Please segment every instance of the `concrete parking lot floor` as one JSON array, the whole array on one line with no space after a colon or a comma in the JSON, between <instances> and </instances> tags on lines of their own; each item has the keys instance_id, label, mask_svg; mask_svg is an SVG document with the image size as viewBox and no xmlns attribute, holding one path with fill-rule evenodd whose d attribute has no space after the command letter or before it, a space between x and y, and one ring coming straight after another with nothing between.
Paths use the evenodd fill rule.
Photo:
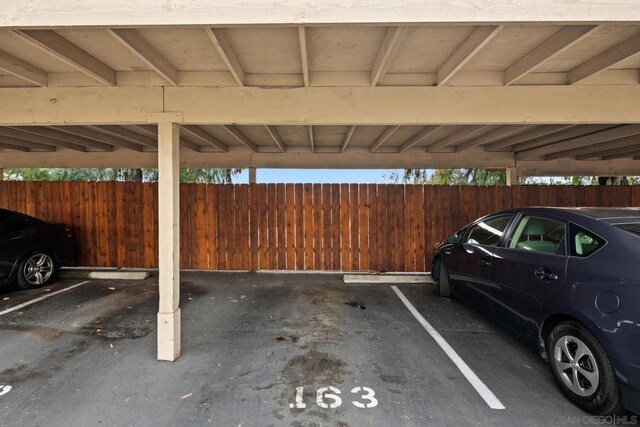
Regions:
<instances>
[{"instance_id":1,"label":"concrete parking lot floor","mask_svg":"<svg viewBox=\"0 0 640 427\"><path fill-rule=\"evenodd\" d=\"M97 280L23 308L0 316L0 385L11 385L0 390L0 425L128 425L311 426L539 425L578 424L585 414L566 400L555 386L546 364L505 332L458 302L440 299L432 285L398 285L402 293L440 333L506 408L491 409L387 284L344 284L338 274L212 273L184 273L182 282L183 354L175 363L155 361L157 294L156 278L134 282ZM1 311L81 281L59 281L46 289L27 291L5 291L0 297Z\"/></svg>"}]
</instances>

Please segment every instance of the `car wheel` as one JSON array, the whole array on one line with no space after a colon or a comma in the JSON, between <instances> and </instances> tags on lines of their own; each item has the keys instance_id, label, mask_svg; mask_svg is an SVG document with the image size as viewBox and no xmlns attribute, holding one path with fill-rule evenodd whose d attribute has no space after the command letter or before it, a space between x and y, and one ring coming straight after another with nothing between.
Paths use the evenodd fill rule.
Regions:
<instances>
[{"instance_id":1,"label":"car wheel","mask_svg":"<svg viewBox=\"0 0 640 427\"><path fill-rule=\"evenodd\" d=\"M20 263L17 278L18 286L23 289L30 289L40 287L46 284L52 277L56 271L56 267L54 259L49 253L42 251L38 251L30 254L23 259Z\"/></svg>"},{"instance_id":2,"label":"car wheel","mask_svg":"<svg viewBox=\"0 0 640 427\"><path fill-rule=\"evenodd\" d=\"M450 280L448 272L444 263L441 259L439 262L439 271L437 285L438 283L438 290L440 297L447 298L451 298L451 291Z\"/></svg>"},{"instance_id":3,"label":"car wheel","mask_svg":"<svg viewBox=\"0 0 640 427\"><path fill-rule=\"evenodd\" d=\"M573 321L558 324L552 331L547 341L551 370L556 382L568 399L587 412L597 415L609 415L623 413L624 409L621 399L619 387L612 365L604 349L595 336L579 323Z\"/></svg>"}]
</instances>

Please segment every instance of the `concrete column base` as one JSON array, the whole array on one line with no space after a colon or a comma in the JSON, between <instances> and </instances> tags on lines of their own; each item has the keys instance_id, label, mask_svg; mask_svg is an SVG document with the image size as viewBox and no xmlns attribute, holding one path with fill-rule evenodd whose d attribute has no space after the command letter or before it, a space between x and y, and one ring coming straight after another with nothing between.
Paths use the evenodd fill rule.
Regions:
<instances>
[{"instance_id":1,"label":"concrete column base","mask_svg":"<svg viewBox=\"0 0 640 427\"><path fill-rule=\"evenodd\" d=\"M180 356L181 348L181 311L179 307L175 312L164 313L158 312L158 338L157 342L158 346L158 360L165 361L174 361Z\"/></svg>"}]
</instances>

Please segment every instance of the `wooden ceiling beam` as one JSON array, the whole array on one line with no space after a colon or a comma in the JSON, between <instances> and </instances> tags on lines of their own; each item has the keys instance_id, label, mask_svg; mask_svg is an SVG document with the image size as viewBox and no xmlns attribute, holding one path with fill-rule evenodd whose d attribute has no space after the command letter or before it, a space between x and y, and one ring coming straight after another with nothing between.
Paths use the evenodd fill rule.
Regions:
<instances>
[{"instance_id":1,"label":"wooden ceiling beam","mask_svg":"<svg viewBox=\"0 0 640 427\"><path fill-rule=\"evenodd\" d=\"M398 152L401 153L413 147L421 142L441 128L441 126L435 125L427 125L414 135L402 143L398 148Z\"/></svg>"},{"instance_id":2,"label":"wooden ceiling beam","mask_svg":"<svg viewBox=\"0 0 640 427\"><path fill-rule=\"evenodd\" d=\"M200 142L216 148L217 149L222 152L228 152L228 146L211 135L199 126L191 125L181 125L181 132L185 137L189 138L193 141L196 140Z\"/></svg>"},{"instance_id":3,"label":"wooden ceiling beam","mask_svg":"<svg viewBox=\"0 0 640 427\"><path fill-rule=\"evenodd\" d=\"M436 78L437 86L445 85L456 73L462 69L464 65L468 62L485 46L496 36L500 33L504 26L501 25L497 26L481 26L477 27L443 64L437 72Z\"/></svg>"},{"instance_id":4,"label":"wooden ceiling beam","mask_svg":"<svg viewBox=\"0 0 640 427\"><path fill-rule=\"evenodd\" d=\"M352 125L347 128L347 131L341 145L340 149L340 153L344 153L348 146L354 134L357 127L356 125Z\"/></svg>"},{"instance_id":5,"label":"wooden ceiling beam","mask_svg":"<svg viewBox=\"0 0 640 427\"><path fill-rule=\"evenodd\" d=\"M486 146L486 151L501 151L515 145L541 137L556 133L571 127L571 125L543 125L541 126L534 126L529 130L514 136L497 141Z\"/></svg>"},{"instance_id":6,"label":"wooden ceiling beam","mask_svg":"<svg viewBox=\"0 0 640 427\"><path fill-rule=\"evenodd\" d=\"M116 137L110 134L99 132L91 128L76 126L52 126L51 129L67 134L68 138L79 137L85 138L86 140L100 142L108 145L141 152L143 151L143 146L141 145L129 142Z\"/></svg>"},{"instance_id":7,"label":"wooden ceiling beam","mask_svg":"<svg viewBox=\"0 0 640 427\"><path fill-rule=\"evenodd\" d=\"M20 59L5 52L0 51L0 70L29 82L38 86L45 87L48 85L48 73Z\"/></svg>"},{"instance_id":8,"label":"wooden ceiling beam","mask_svg":"<svg viewBox=\"0 0 640 427\"><path fill-rule=\"evenodd\" d=\"M17 147L22 147L28 149L20 151L30 151L53 152L57 151L57 147L51 145L38 143L26 140L5 136L0 136L0 143Z\"/></svg>"},{"instance_id":9,"label":"wooden ceiling beam","mask_svg":"<svg viewBox=\"0 0 640 427\"><path fill-rule=\"evenodd\" d=\"M522 133L527 130L531 126L523 125L505 125L507 126L502 126L476 138L474 138L469 141L460 144L455 147L455 152L460 152L500 140Z\"/></svg>"},{"instance_id":10,"label":"wooden ceiling beam","mask_svg":"<svg viewBox=\"0 0 640 427\"><path fill-rule=\"evenodd\" d=\"M204 30L211 41L232 75L238 86L245 86L245 73L242 67L224 33L223 30L208 27Z\"/></svg>"},{"instance_id":11,"label":"wooden ceiling beam","mask_svg":"<svg viewBox=\"0 0 640 427\"><path fill-rule=\"evenodd\" d=\"M542 157L547 160L553 160L570 156L570 150L589 146L604 142L640 134L640 125L629 125L627 126L619 126L591 133L571 139L565 140L535 148L518 152L518 158L525 159L529 159Z\"/></svg>"},{"instance_id":12,"label":"wooden ceiling beam","mask_svg":"<svg viewBox=\"0 0 640 427\"><path fill-rule=\"evenodd\" d=\"M628 137L613 141L586 148L591 148L591 151L585 152L578 150L570 157L578 160L583 160L623 154L627 154L627 153L640 150L640 139L637 137Z\"/></svg>"},{"instance_id":13,"label":"wooden ceiling beam","mask_svg":"<svg viewBox=\"0 0 640 427\"><path fill-rule=\"evenodd\" d=\"M91 126L90 128L97 131L115 136L119 138L135 144L140 144L152 148L157 148L157 140L150 137L145 136L124 128L120 126L110 125L104 125L100 126Z\"/></svg>"},{"instance_id":14,"label":"wooden ceiling beam","mask_svg":"<svg viewBox=\"0 0 640 427\"><path fill-rule=\"evenodd\" d=\"M573 85L581 82L589 77L601 72L622 61L640 52L640 33L615 46L610 48L598 55L577 66L568 72L568 80L569 84Z\"/></svg>"},{"instance_id":15,"label":"wooden ceiling beam","mask_svg":"<svg viewBox=\"0 0 640 427\"><path fill-rule=\"evenodd\" d=\"M76 151L86 152L88 145L80 144L76 141L71 141L64 139L56 138L52 137L47 128L39 127L2 127L0 130L0 135L13 138L56 147L59 148L64 148ZM111 151L111 146L101 144L100 151Z\"/></svg>"},{"instance_id":16,"label":"wooden ceiling beam","mask_svg":"<svg viewBox=\"0 0 640 427\"><path fill-rule=\"evenodd\" d=\"M406 28L403 26L395 26L393 27L388 27L382 44L379 50L371 71L371 86L376 86L382 79L386 73L393 59L397 53L400 46L406 35Z\"/></svg>"},{"instance_id":17,"label":"wooden ceiling beam","mask_svg":"<svg viewBox=\"0 0 640 427\"><path fill-rule=\"evenodd\" d=\"M258 151L257 150L257 146L245 135L234 125L221 125L227 132L243 145L247 148L254 152Z\"/></svg>"},{"instance_id":18,"label":"wooden ceiling beam","mask_svg":"<svg viewBox=\"0 0 640 427\"><path fill-rule=\"evenodd\" d=\"M30 152L30 149L24 146L20 145L16 145L9 142L2 142L4 141L1 137L0 140L0 149L6 149L25 152Z\"/></svg>"},{"instance_id":19,"label":"wooden ceiling beam","mask_svg":"<svg viewBox=\"0 0 640 427\"><path fill-rule=\"evenodd\" d=\"M573 46L595 30L597 26L584 25L582 26L566 26L557 32L506 69L504 73L504 85L510 85L549 59Z\"/></svg>"},{"instance_id":20,"label":"wooden ceiling beam","mask_svg":"<svg viewBox=\"0 0 640 427\"><path fill-rule=\"evenodd\" d=\"M578 156L594 154L598 158L598 154L611 149L616 149L625 148L639 144L640 144L640 138L637 136L630 136L614 140L606 141L596 144L578 148L571 149L552 154L548 156L550 159L571 158Z\"/></svg>"},{"instance_id":21,"label":"wooden ceiling beam","mask_svg":"<svg viewBox=\"0 0 640 427\"><path fill-rule=\"evenodd\" d=\"M133 29L109 29L107 31L126 48L159 74L163 78L169 83L174 86L178 86L178 70L137 31Z\"/></svg>"},{"instance_id":22,"label":"wooden ceiling beam","mask_svg":"<svg viewBox=\"0 0 640 427\"><path fill-rule=\"evenodd\" d=\"M400 127L399 125L393 125L385 127L386 128L375 141L370 147L370 152L373 153L377 151L382 145L386 143L389 139Z\"/></svg>"},{"instance_id":23,"label":"wooden ceiling beam","mask_svg":"<svg viewBox=\"0 0 640 427\"><path fill-rule=\"evenodd\" d=\"M115 71L105 64L52 30L15 30L14 33L31 44L39 48L85 74L95 79L106 86L116 86L117 83Z\"/></svg>"},{"instance_id":24,"label":"wooden ceiling beam","mask_svg":"<svg viewBox=\"0 0 640 427\"><path fill-rule=\"evenodd\" d=\"M272 125L266 125L265 128L268 133L272 139L273 141L281 152L285 152L286 150L285 144L277 131L276 127Z\"/></svg>"},{"instance_id":25,"label":"wooden ceiling beam","mask_svg":"<svg viewBox=\"0 0 640 427\"><path fill-rule=\"evenodd\" d=\"M300 46L302 71L303 76L304 86L307 87L310 85L309 60L308 55L308 47L307 43L306 30L304 26L300 26L298 29L298 33Z\"/></svg>"},{"instance_id":26,"label":"wooden ceiling beam","mask_svg":"<svg viewBox=\"0 0 640 427\"><path fill-rule=\"evenodd\" d=\"M432 144L426 147L427 151L431 152L435 152L437 151L455 144L461 141L465 141L470 137L488 127L484 125L472 125L470 126L465 126L451 134Z\"/></svg>"}]
</instances>

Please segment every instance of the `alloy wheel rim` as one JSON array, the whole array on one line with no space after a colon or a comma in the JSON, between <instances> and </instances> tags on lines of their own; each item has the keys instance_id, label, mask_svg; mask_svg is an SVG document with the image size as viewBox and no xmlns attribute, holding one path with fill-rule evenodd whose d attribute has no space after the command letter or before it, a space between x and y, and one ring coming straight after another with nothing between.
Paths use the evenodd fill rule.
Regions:
<instances>
[{"instance_id":1,"label":"alloy wheel rim","mask_svg":"<svg viewBox=\"0 0 640 427\"><path fill-rule=\"evenodd\" d=\"M583 397L591 396L597 390L599 383L599 373L597 364L592 352L589 348L583 341L576 337L571 335L565 335L556 342L554 350L554 363L562 381L574 394Z\"/></svg>"},{"instance_id":2,"label":"alloy wheel rim","mask_svg":"<svg viewBox=\"0 0 640 427\"><path fill-rule=\"evenodd\" d=\"M53 273L54 267L53 260L48 254L39 253L31 256L25 264L23 274L24 272L24 277L27 282L33 285L41 285L48 281Z\"/></svg>"}]
</instances>

